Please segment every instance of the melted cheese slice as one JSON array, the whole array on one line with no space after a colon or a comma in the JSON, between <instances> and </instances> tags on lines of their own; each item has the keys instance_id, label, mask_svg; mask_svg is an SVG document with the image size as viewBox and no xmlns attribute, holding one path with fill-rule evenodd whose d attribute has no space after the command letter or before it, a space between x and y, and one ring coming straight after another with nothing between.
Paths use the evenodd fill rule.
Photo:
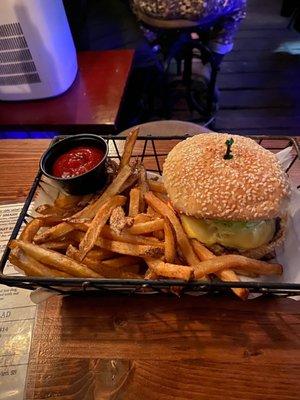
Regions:
<instances>
[{"instance_id":1,"label":"melted cheese slice","mask_svg":"<svg viewBox=\"0 0 300 400\"><path fill-rule=\"evenodd\" d=\"M198 219L184 215L182 215L181 220L184 228L187 234L190 238L194 238L207 245L212 245L217 243L227 247L237 248L243 250L256 248L271 241L275 233L276 228L275 224L275 220L251 221L249 222L233 222L209 220Z\"/></svg>"}]
</instances>

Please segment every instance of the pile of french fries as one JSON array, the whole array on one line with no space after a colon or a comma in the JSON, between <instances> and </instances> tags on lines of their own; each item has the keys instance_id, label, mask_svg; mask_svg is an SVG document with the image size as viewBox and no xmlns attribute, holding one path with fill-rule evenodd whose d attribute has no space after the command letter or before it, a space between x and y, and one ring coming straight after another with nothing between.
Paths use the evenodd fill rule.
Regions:
<instances>
[{"instance_id":1,"label":"pile of french fries","mask_svg":"<svg viewBox=\"0 0 300 400\"><path fill-rule=\"evenodd\" d=\"M195 280L208 280L215 276L224 281L240 281L240 275L255 277L262 275L282 275L282 265L255 260L235 254L216 256L197 240L188 238L178 216L169 201L163 184L159 181L148 179L145 169L136 159L131 163L132 153L138 134L138 129L133 129L127 138L119 165L114 166L110 182L100 194L84 196L71 196L60 193L52 205L45 204L36 208L37 216L28 223L17 240L12 240L9 245L11 250L9 261L30 276L67 278L72 277L88 278L149 279L175 279L184 281ZM248 290L244 288L232 288L233 292L242 299L248 298Z\"/></svg>"}]
</instances>

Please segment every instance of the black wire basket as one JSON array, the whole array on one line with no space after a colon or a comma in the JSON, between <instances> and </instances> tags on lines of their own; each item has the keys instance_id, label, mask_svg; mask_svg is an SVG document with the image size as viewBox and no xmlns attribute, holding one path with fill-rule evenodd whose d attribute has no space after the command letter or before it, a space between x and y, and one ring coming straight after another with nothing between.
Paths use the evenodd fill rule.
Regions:
<instances>
[{"instance_id":1,"label":"black wire basket","mask_svg":"<svg viewBox=\"0 0 300 400\"><path fill-rule=\"evenodd\" d=\"M4 270L11 250L7 246L1 259L0 272L0 284L32 290L39 288L47 288L62 294L72 294L86 292L133 293L146 294L172 291L173 288L180 287L180 293L191 293L198 294L228 292L232 288L247 288L251 293L272 294L287 296L300 295L300 284L296 283L268 282L222 282L217 280L207 281L194 281L186 282L181 280L167 279L151 280L143 279L65 278L28 277L21 275L6 275ZM147 171L161 175L163 162L170 148L182 140L186 139L190 135L176 136L152 136L139 137L132 157L143 162ZM291 152L292 156L285 169L292 180L298 184L300 167L296 169L296 165L300 166L300 153L298 143L294 138L285 136L250 136L264 147L275 153L288 147L292 147ZM23 226L31 219L30 210L39 192L45 190L45 179L39 169L9 240L16 239ZM126 137L106 136L105 138L109 147L109 158L119 160ZM53 144L66 136L59 136L53 140Z\"/></svg>"}]
</instances>

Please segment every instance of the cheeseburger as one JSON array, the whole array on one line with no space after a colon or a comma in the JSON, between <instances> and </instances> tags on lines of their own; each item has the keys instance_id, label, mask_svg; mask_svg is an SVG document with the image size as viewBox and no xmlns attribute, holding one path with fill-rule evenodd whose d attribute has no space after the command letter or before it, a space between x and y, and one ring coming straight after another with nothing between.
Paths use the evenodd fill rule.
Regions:
<instances>
[{"instance_id":1,"label":"cheeseburger","mask_svg":"<svg viewBox=\"0 0 300 400\"><path fill-rule=\"evenodd\" d=\"M234 135L214 133L208 133L195 136L177 144L167 156L163 169L163 180L170 202L180 217L184 228L189 237L199 240L217 254L233 251L255 258L260 258L272 252L276 246L282 242L284 234L284 224L290 189L288 178L274 154L262 147L250 138Z\"/></svg>"}]
</instances>

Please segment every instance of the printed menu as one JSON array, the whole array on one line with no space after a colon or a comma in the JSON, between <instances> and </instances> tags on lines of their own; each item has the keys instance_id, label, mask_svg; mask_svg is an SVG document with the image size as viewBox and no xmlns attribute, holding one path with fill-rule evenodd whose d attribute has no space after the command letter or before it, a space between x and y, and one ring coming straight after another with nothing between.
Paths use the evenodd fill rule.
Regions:
<instances>
[{"instance_id":1,"label":"printed menu","mask_svg":"<svg viewBox=\"0 0 300 400\"><path fill-rule=\"evenodd\" d=\"M24 397L24 392L27 369L30 347L36 312L36 306L30 299L30 291L22 289L0 285L0 400L22 400ZM19 214L22 208L23 204L12 204L10 205L0 206L0 254L2 254L8 241ZM8 263L4 271L6 275L21 275L21 273L15 270L13 266Z\"/></svg>"}]
</instances>

